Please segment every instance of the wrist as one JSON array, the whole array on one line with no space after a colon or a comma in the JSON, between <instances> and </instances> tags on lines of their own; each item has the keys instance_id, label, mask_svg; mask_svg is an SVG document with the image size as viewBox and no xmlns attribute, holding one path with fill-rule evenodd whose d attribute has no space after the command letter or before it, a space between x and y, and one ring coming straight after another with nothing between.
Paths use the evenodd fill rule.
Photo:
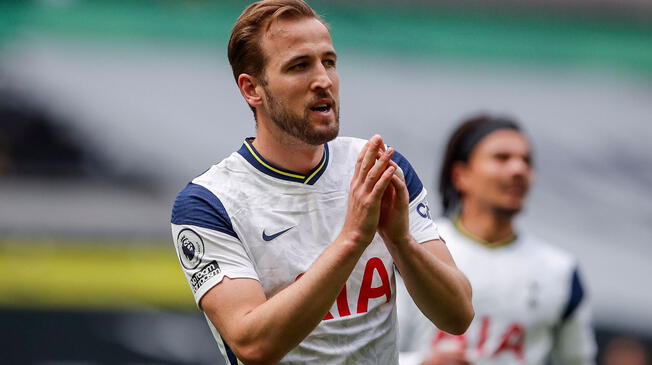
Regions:
<instances>
[{"instance_id":1,"label":"wrist","mask_svg":"<svg viewBox=\"0 0 652 365\"><path fill-rule=\"evenodd\" d=\"M352 254L364 251L366 247L370 242L370 240L366 239L364 234L360 232L354 231L342 231L334 241L343 247Z\"/></svg>"},{"instance_id":2,"label":"wrist","mask_svg":"<svg viewBox=\"0 0 652 365\"><path fill-rule=\"evenodd\" d=\"M381 235L386 245L389 246L394 247L398 249L407 247L414 242L413 237L409 233L405 235L395 236Z\"/></svg>"}]
</instances>

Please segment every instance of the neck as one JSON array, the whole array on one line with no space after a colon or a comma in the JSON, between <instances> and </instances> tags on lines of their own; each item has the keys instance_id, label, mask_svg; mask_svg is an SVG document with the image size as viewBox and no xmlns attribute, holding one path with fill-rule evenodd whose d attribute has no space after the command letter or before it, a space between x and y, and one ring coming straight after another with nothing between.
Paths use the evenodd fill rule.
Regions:
<instances>
[{"instance_id":1,"label":"neck","mask_svg":"<svg viewBox=\"0 0 652 365\"><path fill-rule=\"evenodd\" d=\"M293 137L287 135L274 126L270 126L271 123L261 123L259 122L256 139L252 143L260 155L273 164L284 169L304 174L308 173L318 164L322 157L324 149L323 145L316 146L307 144Z\"/></svg>"},{"instance_id":2,"label":"neck","mask_svg":"<svg viewBox=\"0 0 652 365\"><path fill-rule=\"evenodd\" d=\"M513 228L513 215L501 215L488 209L482 209L473 204L469 204L465 202L462 207L462 210L457 223L460 229L464 231L474 239L479 242L491 246L496 246L508 243L515 239L515 234Z\"/></svg>"}]
</instances>

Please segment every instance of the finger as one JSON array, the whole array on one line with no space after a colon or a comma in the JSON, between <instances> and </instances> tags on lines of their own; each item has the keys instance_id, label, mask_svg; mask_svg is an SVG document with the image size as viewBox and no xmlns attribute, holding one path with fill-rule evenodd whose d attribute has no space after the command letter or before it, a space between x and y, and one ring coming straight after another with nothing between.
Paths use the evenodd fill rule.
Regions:
<instances>
[{"instance_id":1,"label":"finger","mask_svg":"<svg viewBox=\"0 0 652 365\"><path fill-rule=\"evenodd\" d=\"M384 192L381 201L381 210L384 211L388 211L394 206L396 197L396 188L390 183Z\"/></svg>"},{"instance_id":2,"label":"finger","mask_svg":"<svg viewBox=\"0 0 652 365\"><path fill-rule=\"evenodd\" d=\"M380 146L382 140L379 135L374 135L369 139L368 144L368 148L365 154L364 154L360 169L360 176L366 176L369 171L373 166L375 162L377 154L378 154Z\"/></svg>"},{"instance_id":3,"label":"finger","mask_svg":"<svg viewBox=\"0 0 652 365\"><path fill-rule=\"evenodd\" d=\"M353 178L355 179L359 174L361 165L364 157L369 148L369 140L364 146L361 151L357 159L355 167L354 172Z\"/></svg>"},{"instance_id":4,"label":"finger","mask_svg":"<svg viewBox=\"0 0 652 365\"><path fill-rule=\"evenodd\" d=\"M396 201L401 202L409 202L409 192L405 183L397 174L392 176L391 182L395 189L396 197ZM392 167L394 166L389 166Z\"/></svg>"},{"instance_id":5,"label":"finger","mask_svg":"<svg viewBox=\"0 0 652 365\"><path fill-rule=\"evenodd\" d=\"M383 172L387 169L391 160L391 157L395 150L391 149L381 154L381 157L377 160L375 160L374 165L368 173L364 182L368 190L371 191L378 180L381 176Z\"/></svg>"},{"instance_id":6,"label":"finger","mask_svg":"<svg viewBox=\"0 0 652 365\"><path fill-rule=\"evenodd\" d=\"M374 186L371 193L372 199L376 200L380 200L382 197L393 176L395 169L393 166L389 166L382 174Z\"/></svg>"},{"instance_id":7,"label":"finger","mask_svg":"<svg viewBox=\"0 0 652 365\"><path fill-rule=\"evenodd\" d=\"M397 163L393 161L390 161L390 165L395 167L396 169L396 174L405 184L405 177L403 171Z\"/></svg>"},{"instance_id":8,"label":"finger","mask_svg":"<svg viewBox=\"0 0 652 365\"><path fill-rule=\"evenodd\" d=\"M383 152L386 148L385 149L385 144L384 144L382 136L378 135L377 134L378 138L378 143L379 149L383 150Z\"/></svg>"},{"instance_id":9,"label":"finger","mask_svg":"<svg viewBox=\"0 0 652 365\"><path fill-rule=\"evenodd\" d=\"M396 187L395 189L390 179L390 183L383 197L383 199L386 199L390 197L390 194L393 201L396 196L396 191L395 193ZM399 169L398 165L391 160L391 155L389 160L388 165L394 167L394 175L397 175ZM394 152L392 149L392 153ZM391 187L391 192L390 190Z\"/></svg>"}]
</instances>

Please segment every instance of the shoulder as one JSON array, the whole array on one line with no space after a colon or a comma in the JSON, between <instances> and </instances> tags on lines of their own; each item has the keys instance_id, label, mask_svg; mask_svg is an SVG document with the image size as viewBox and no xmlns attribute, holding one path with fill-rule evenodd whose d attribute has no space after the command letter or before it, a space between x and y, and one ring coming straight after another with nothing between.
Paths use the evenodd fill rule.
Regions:
<instances>
[{"instance_id":1,"label":"shoulder","mask_svg":"<svg viewBox=\"0 0 652 365\"><path fill-rule=\"evenodd\" d=\"M518 247L515 248L515 254L517 254L529 263L534 268L541 273L542 277L552 284L564 284L570 282L574 272L577 270L578 263L575 257L568 252L541 239L532 235L519 233L518 242Z\"/></svg>"},{"instance_id":2,"label":"shoulder","mask_svg":"<svg viewBox=\"0 0 652 365\"><path fill-rule=\"evenodd\" d=\"M542 269L546 271L545 277L549 279L552 285L559 285L563 293L562 298L563 305L561 313L561 320L564 321L572 316L580 305L586 300L586 290L577 259L571 254L560 248L550 244L545 241L535 237L528 236L523 240L526 246L532 256L537 257L538 263Z\"/></svg>"},{"instance_id":3,"label":"shoulder","mask_svg":"<svg viewBox=\"0 0 652 365\"><path fill-rule=\"evenodd\" d=\"M523 245L531 255L541 261L547 267L567 272L572 270L578 265L575 257L568 252L556 246L555 246L540 238L527 233L525 233L520 238L522 239Z\"/></svg>"},{"instance_id":4,"label":"shoulder","mask_svg":"<svg viewBox=\"0 0 652 365\"><path fill-rule=\"evenodd\" d=\"M424 186L417 173L406 157L396 150L393 155L391 159L399 166L403 173L405 182L407 186L409 193L409 198L410 202L414 201L422 192L424 190Z\"/></svg>"},{"instance_id":5,"label":"shoulder","mask_svg":"<svg viewBox=\"0 0 652 365\"><path fill-rule=\"evenodd\" d=\"M229 216L226 209L219 198L205 187L194 183L189 183L177 196L172 208L171 223L178 225L191 225L210 229L222 232L237 238L237 235L234 230Z\"/></svg>"},{"instance_id":6,"label":"shoulder","mask_svg":"<svg viewBox=\"0 0 652 365\"><path fill-rule=\"evenodd\" d=\"M235 210L231 203L234 199L232 195L237 192L238 181L232 175L233 169L229 169L229 165L238 165L232 160L236 157L232 155L218 164L213 166L186 185L178 194L172 206L171 223L178 225L191 225L210 229L222 232L237 238L231 222L228 210Z\"/></svg>"},{"instance_id":7,"label":"shoulder","mask_svg":"<svg viewBox=\"0 0 652 365\"><path fill-rule=\"evenodd\" d=\"M353 137L339 137L328 144L334 159L338 158L342 158L347 161L356 160L361 150L367 142L367 140ZM410 202L414 201L423 191L423 184L415 170L406 157L396 150L392 158L392 159L402 170L409 193Z\"/></svg>"}]
</instances>

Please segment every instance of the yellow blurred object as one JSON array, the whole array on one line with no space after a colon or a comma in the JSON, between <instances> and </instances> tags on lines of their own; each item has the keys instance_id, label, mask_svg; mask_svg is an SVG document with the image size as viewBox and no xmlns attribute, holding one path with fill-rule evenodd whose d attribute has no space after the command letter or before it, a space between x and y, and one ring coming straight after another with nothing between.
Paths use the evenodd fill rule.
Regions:
<instances>
[{"instance_id":1,"label":"yellow blurred object","mask_svg":"<svg viewBox=\"0 0 652 365\"><path fill-rule=\"evenodd\" d=\"M17 242L0 242L0 307L72 309L115 309L141 307L154 307L184 309L191 309L195 307L190 291L181 271L174 251L171 245L132 242L128 244L111 242L89 242L60 243L21 241Z\"/></svg>"}]
</instances>

